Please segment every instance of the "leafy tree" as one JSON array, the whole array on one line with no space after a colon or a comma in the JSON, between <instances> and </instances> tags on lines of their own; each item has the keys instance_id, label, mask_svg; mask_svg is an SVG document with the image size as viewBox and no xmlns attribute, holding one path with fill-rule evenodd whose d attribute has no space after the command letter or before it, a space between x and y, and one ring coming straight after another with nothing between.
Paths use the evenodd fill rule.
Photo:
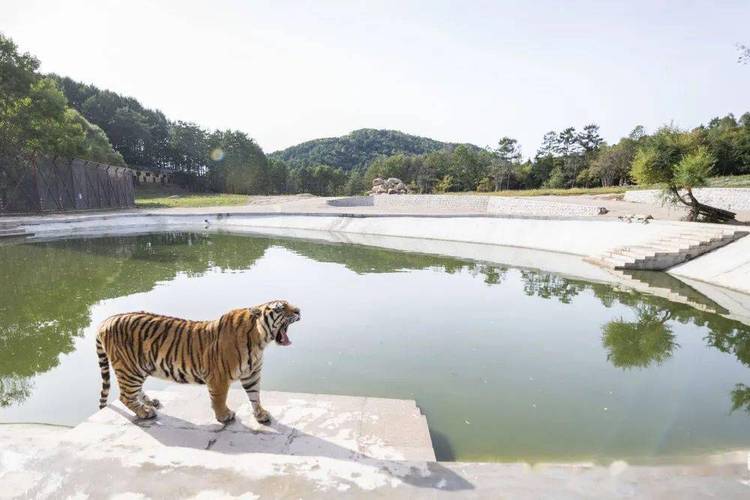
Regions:
<instances>
[{"instance_id":1,"label":"leafy tree","mask_svg":"<svg viewBox=\"0 0 750 500\"><path fill-rule=\"evenodd\" d=\"M71 110L74 115L73 119L80 125L84 132L85 136L83 147L84 150L81 156L86 159L110 165L122 166L126 165L120 153L114 150L112 145L103 130L97 126L89 122L75 110Z\"/></svg>"},{"instance_id":2,"label":"leafy tree","mask_svg":"<svg viewBox=\"0 0 750 500\"><path fill-rule=\"evenodd\" d=\"M440 179L436 185L435 190L436 192L441 193L449 192L453 190L455 185L453 176L449 175L445 175Z\"/></svg>"},{"instance_id":3,"label":"leafy tree","mask_svg":"<svg viewBox=\"0 0 750 500\"><path fill-rule=\"evenodd\" d=\"M196 124L179 121L171 124L169 128L169 152L167 164L170 169L188 172L197 175L205 175L211 153L209 149L208 134Z\"/></svg>"},{"instance_id":4,"label":"leafy tree","mask_svg":"<svg viewBox=\"0 0 750 500\"><path fill-rule=\"evenodd\" d=\"M496 147L492 151L497 159L492 166L494 182L494 191L501 190L504 181L506 184L506 189L509 189L511 180L517 169L520 164L521 156L521 149L516 139L505 136L500 139Z\"/></svg>"},{"instance_id":5,"label":"leafy tree","mask_svg":"<svg viewBox=\"0 0 750 500\"><path fill-rule=\"evenodd\" d=\"M365 176L367 184L371 185L373 179L378 177L386 179L393 177L398 178L406 182L413 180L417 169L415 164L419 162L421 158L417 156L413 156L402 153L398 153L391 156L381 156L375 159L367 168Z\"/></svg>"},{"instance_id":6,"label":"leafy tree","mask_svg":"<svg viewBox=\"0 0 750 500\"><path fill-rule=\"evenodd\" d=\"M305 193L309 193L322 196L330 196L342 194L344 187L347 182L347 175L343 170L326 165L317 165L315 166L306 166L293 170L291 178L296 192Z\"/></svg>"},{"instance_id":7,"label":"leafy tree","mask_svg":"<svg viewBox=\"0 0 750 500\"><path fill-rule=\"evenodd\" d=\"M734 219L734 213L702 204L694 197L693 188L704 185L715 163L715 158L706 147L697 145L695 135L683 132L673 127L663 127L645 141L644 145L637 152L633 162L631 173L636 181L641 184L664 184L666 193L674 203L681 203L691 208L687 219L692 220L703 218L709 221L728 221ZM683 195L679 190L685 190Z\"/></svg>"},{"instance_id":8,"label":"leafy tree","mask_svg":"<svg viewBox=\"0 0 750 500\"><path fill-rule=\"evenodd\" d=\"M36 73L39 66L39 61L34 57L28 53L19 53L16 45L11 39L6 37L0 33L0 99L3 101L8 101L20 98L26 96L31 85L39 79Z\"/></svg>"},{"instance_id":9,"label":"leafy tree","mask_svg":"<svg viewBox=\"0 0 750 500\"><path fill-rule=\"evenodd\" d=\"M24 158L34 161L43 154L48 154L70 158L81 154L84 150L85 135L82 125L77 122L75 112L66 106L66 99L51 79L41 79L32 83L27 96L10 102L3 106L1 130L7 141L14 143Z\"/></svg>"},{"instance_id":10,"label":"leafy tree","mask_svg":"<svg viewBox=\"0 0 750 500\"><path fill-rule=\"evenodd\" d=\"M350 173L348 178L344 187L344 194L349 195L361 195L368 191L369 191L370 187L366 184L365 179L365 175L359 170L352 170Z\"/></svg>"},{"instance_id":11,"label":"leafy tree","mask_svg":"<svg viewBox=\"0 0 750 500\"><path fill-rule=\"evenodd\" d=\"M739 121L730 113L728 116L714 118L705 126L701 125L694 130L698 143L707 147L716 159L713 171L714 175L726 175L750 173L750 127L742 126L742 117Z\"/></svg>"},{"instance_id":12,"label":"leafy tree","mask_svg":"<svg viewBox=\"0 0 750 500\"><path fill-rule=\"evenodd\" d=\"M577 132L574 127L569 127L559 132L551 131L545 134L542 145L537 152L534 165L531 170L532 177L537 185L543 185L554 188L572 187L578 184L587 185L595 181L595 176L590 170L591 163L596 157L604 142L599 133L599 126L595 124L587 124L581 132Z\"/></svg>"},{"instance_id":13,"label":"leafy tree","mask_svg":"<svg viewBox=\"0 0 750 500\"><path fill-rule=\"evenodd\" d=\"M269 179L271 193L276 194L282 194L288 192L289 171L287 166L282 160L270 159L268 163Z\"/></svg>"},{"instance_id":14,"label":"leafy tree","mask_svg":"<svg viewBox=\"0 0 750 500\"><path fill-rule=\"evenodd\" d=\"M611 186L626 183L629 179L631 167L637 148L637 143L633 140L629 138L623 138L619 143L613 146L603 146L600 150L599 154L593 160L589 168L592 175L596 178L600 180L602 186Z\"/></svg>"},{"instance_id":15,"label":"leafy tree","mask_svg":"<svg viewBox=\"0 0 750 500\"><path fill-rule=\"evenodd\" d=\"M578 134L577 138L577 142L584 152L589 153L596 152L604 143L604 141L600 135L600 127L596 124L589 124L583 127L583 131Z\"/></svg>"},{"instance_id":16,"label":"leafy tree","mask_svg":"<svg viewBox=\"0 0 750 500\"><path fill-rule=\"evenodd\" d=\"M117 165L123 165L122 157L114 151L103 131L90 123L73 109L68 106L68 102L53 78L42 77L36 73L39 63L32 55L19 53L17 47L12 40L0 34L0 184L8 183L43 156L71 158L76 157Z\"/></svg>"},{"instance_id":17,"label":"leafy tree","mask_svg":"<svg viewBox=\"0 0 750 500\"><path fill-rule=\"evenodd\" d=\"M208 175L210 184L215 191L243 194L265 194L269 192L270 184L269 179L268 162L260 147L242 132L229 130L227 131L216 131L209 136L208 143L211 151L218 151L221 155L215 155L211 160Z\"/></svg>"}]
</instances>

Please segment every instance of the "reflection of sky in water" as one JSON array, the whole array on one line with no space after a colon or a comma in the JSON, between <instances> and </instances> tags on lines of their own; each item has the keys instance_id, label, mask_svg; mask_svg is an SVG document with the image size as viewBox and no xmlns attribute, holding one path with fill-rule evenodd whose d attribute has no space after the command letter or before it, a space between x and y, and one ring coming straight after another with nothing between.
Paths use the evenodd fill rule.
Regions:
<instances>
[{"instance_id":1,"label":"reflection of sky in water","mask_svg":"<svg viewBox=\"0 0 750 500\"><path fill-rule=\"evenodd\" d=\"M31 394L0 410L0 420L76 423L96 410L100 380L93 345L95 326L112 313L141 309L198 319L216 317L229 309L283 297L302 308L304 320L290 329L293 347L268 349L262 385L267 389L414 398L426 414L441 458L472 459L530 459L641 458L722 450L750 446L750 420L744 411L731 412L731 392L739 382L750 382L750 372L735 356L707 346L709 328L695 325L694 316L720 323L725 331L741 325L662 300L619 293L605 286L566 281L550 275L478 265L449 259L351 247L222 236L192 241L176 238L166 245L158 235L138 239L101 240L84 252L72 242L30 246L24 257L8 253L0 263L0 273L22 284L26 278L12 271L12 257L31 265L34 258L63 263L89 266L88 275L62 294L54 290L68 286L49 267L48 294L64 304L89 301L90 322L84 318L84 331L57 366L27 378ZM47 322L62 319L44 316L45 300L23 306ZM101 301L102 293L125 281L134 283L127 291ZM0 354L0 377L19 363ZM4 307L0 327L7 330L16 317ZM0 304L16 304L20 299L5 295ZM170 385L153 379L146 386L156 388ZM223 272L219 266L245 270ZM608 309L601 299L615 299ZM397 271L399 262L409 269Z\"/></svg>"}]
</instances>

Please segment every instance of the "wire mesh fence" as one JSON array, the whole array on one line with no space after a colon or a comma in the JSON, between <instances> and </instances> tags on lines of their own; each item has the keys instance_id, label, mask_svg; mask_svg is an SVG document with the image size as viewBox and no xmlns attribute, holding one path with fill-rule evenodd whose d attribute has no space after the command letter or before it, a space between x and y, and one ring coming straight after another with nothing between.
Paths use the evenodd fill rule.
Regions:
<instances>
[{"instance_id":1,"label":"wire mesh fence","mask_svg":"<svg viewBox=\"0 0 750 500\"><path fill-rule=\"evenodd\" d=\"M81 160L44 159L22 168L5 168L0 171L0 213L10 214L16 213L55 212L59 211L134 207L134 174L131 169Z\"/></svg>"}]
</instances>

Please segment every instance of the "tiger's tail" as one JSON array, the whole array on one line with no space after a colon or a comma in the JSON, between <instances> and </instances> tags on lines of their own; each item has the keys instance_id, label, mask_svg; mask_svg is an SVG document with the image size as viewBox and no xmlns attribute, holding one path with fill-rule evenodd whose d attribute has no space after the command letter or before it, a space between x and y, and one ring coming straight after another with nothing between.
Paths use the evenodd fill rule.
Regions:
<instances>
[{"instance_id":1,"label":"tiger's tail","mask_svg":"<svg viewBox=\"0 0 750 500\"><path fill-rule=\"evenodd\" d=\"M100 410L106 406L110 388L110 380L109 361L106 352L103 347L102 342L99 336L97 336L96 343L96 349L98 357L102 380L102 388L100 396L99 405Z\"/></svg>"}]
</instances>

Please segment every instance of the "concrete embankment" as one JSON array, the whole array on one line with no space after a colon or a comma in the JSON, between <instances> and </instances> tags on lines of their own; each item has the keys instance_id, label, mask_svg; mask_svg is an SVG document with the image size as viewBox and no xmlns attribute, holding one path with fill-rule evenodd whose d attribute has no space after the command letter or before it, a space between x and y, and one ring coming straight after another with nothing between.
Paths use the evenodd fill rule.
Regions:
<instances>
[{"instance_id":1,"label":"concrete embankment","mask_svg":"<svg viewBox=\"0 0 750 500\"><path fill-rule=\"evenodd\" d=\"M463 463L434 461L425 419L413 401L309 394L264 393L265 405L276 419L265 427L255 422L243 391L231 391L229 405L237 411L237 420L224 427L213 421L205 388L185 386L155 393L165 406L155 421L137 421L117 402L70 430L30 424L0 425L0 494L4 498L335 498L436 498L452 496L472 498L536 498L553 495L559 498L658 498L743 498L749 491L745 452L693 458L694 462L665 466L631 465L621 461L606 465L585 464Z\"/></svg>"},{"instance_id":2,"label":"concrete embankment","mask_svg":"<svg viewBox=\"0 0 750 500\"><path fill-rule=\"evenodd\" d=\"M470 196L452 195L381 195L379 196L357 196L328 200L328 205L336 207L373 207L383 210L420 210L429 209L452 210L458 213L469 211L494 215L503 215L553 217L574 217L597 216L608 212L602 207L536 199L532 197L505 197L474 195Z\"/></svg>"},{"instance_id":3,"label":"concrete embankment","mask_svg":"<svg viewBox=\"0 0 750 500\"><path fill-rule=\"evenodd\" d=\"M602 255L632 248L648 249L667 235L682 232L714 231L716 225L657 220L646 224L594 217L566 218L471 215L456 216L439 214L422 215L346 212L266 212L242 210L227 211L220 209L183 209L91 214L74 214L14 219L14 231L33 235L35 239L150 231L221 231L264 234L368 245L407 251L446 255L541 270L592 281L612 283L630 287L637 283L612 270L587 263L585 259L595 260ZM750 322L750 254L747 250L750 240L746 237L668 270L729 311L731 317ZM717 226L725 230L747 231L746 226ZM647 286L635 289L649 293L659 292L654 288Z\"/></svg>"}]
</instances>

